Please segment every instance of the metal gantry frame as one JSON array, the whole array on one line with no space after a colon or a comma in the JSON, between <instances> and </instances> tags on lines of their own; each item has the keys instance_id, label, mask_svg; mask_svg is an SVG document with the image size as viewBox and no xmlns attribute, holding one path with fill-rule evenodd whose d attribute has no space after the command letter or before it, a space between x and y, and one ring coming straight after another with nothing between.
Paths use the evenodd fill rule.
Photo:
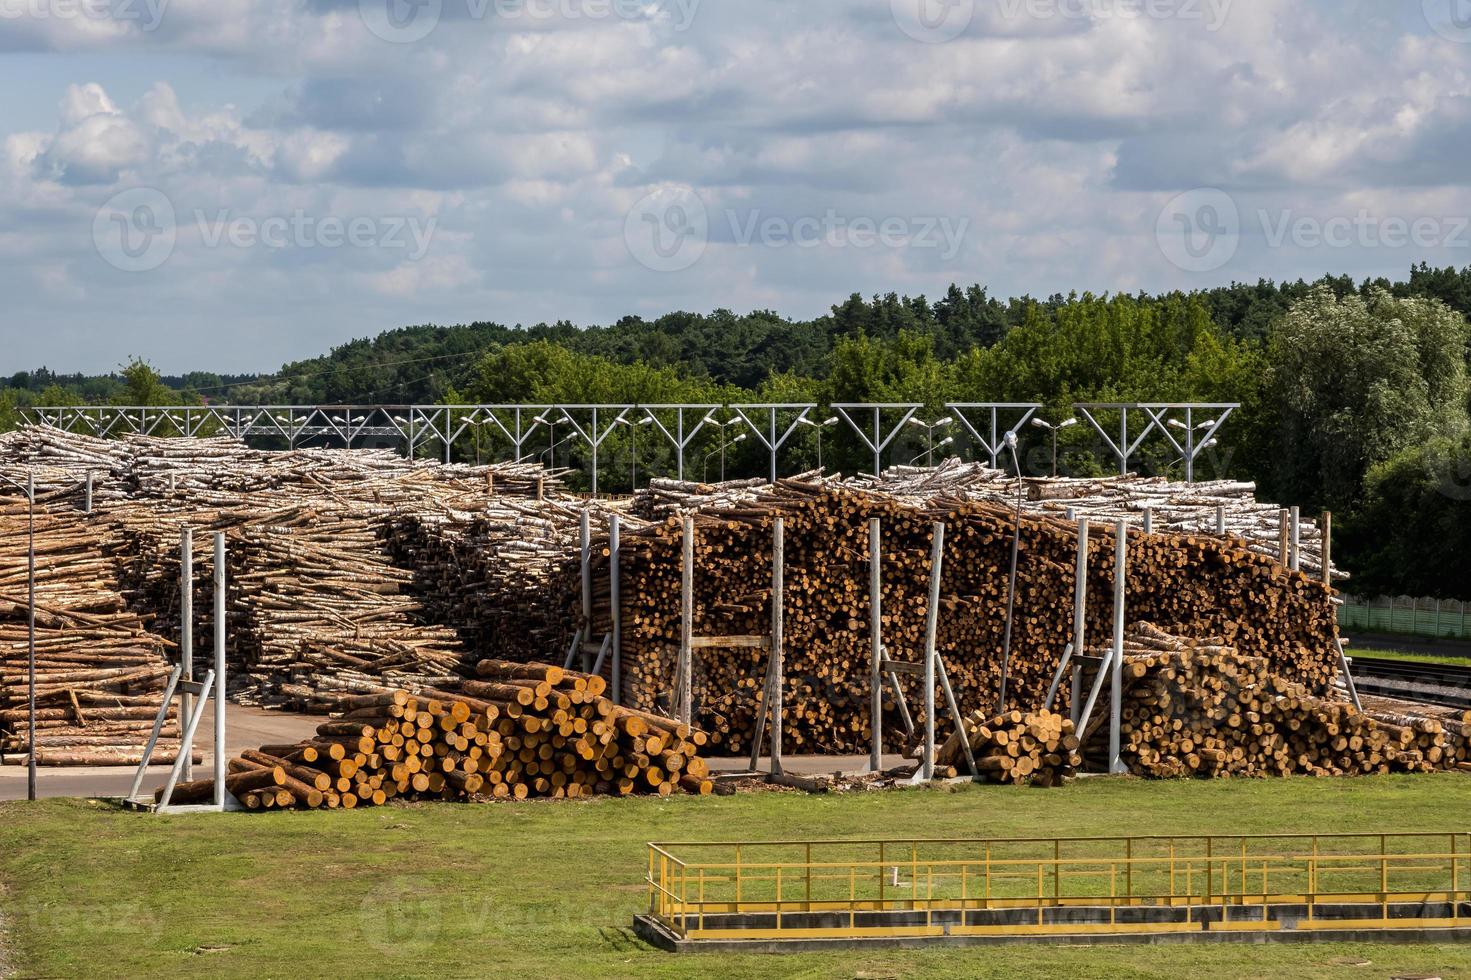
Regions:
<instances>
[{"instance_id":1,"label":"metal gantry frame","mask_svg":"<svg viewBox=\"0 0 1471 980\"><path fill-rule=\"evenodd\" d=\"M999 455L1005 447L1008 435L1016 435L1044 405L1040 403L967 403L954 402L946 404L946 408L953 411L972 439L988 454L991 468L997 468ZM984 432L970 417L968 412L989 412L989 422ZM1002 415L1020 412L1018 420L1008 428L1001 428Z\"/></svg>"},{"instance_id":2,"label":"metal gantry frame","mask_svg":"<svg viewBox=\"0 0 1471 980\"><path fill-rule=\"evenodd\" d=\"M875 478L882 475L882 455L918 411L925 406L921 403L833 403L830 407L843 418L873 454ZM883 434L882 417L885 412L903 412L902 418L887 434ZM850 412L872 412L872 437L850 414Z\"/></svg>"},{"instance_id":3,"label":"metal gantry frame","mask_svg":"<svg viewBox=\"0 0 1471 980\"><path fill-rule=\"evenodd\" d=\"M615 426L637 411L652 421L675 451L678 476L683 479L687 450L715 419L720 404L638 404L303 405L55 406L24 409L22 415L33 423L99 437L129 434L201 436L223 433L242 440L255 436L284 439L293 449L302 439L321 439L352 449L370 437L392 439L411 457L432 444L448 463L457 439L489 429L507 442L517 463L526 458L529 441L542 429L567 422L578 440L591 450L591 481L596 488L599 448ZM1123 402L1119 403L1076 403L1074 409L1089 423L1119 461L1120 473L1128 473L1130 459L1157 430L1180 455L1189 481L1194 479L1195 465L1239 403ZM1008 438L1017 435L1044 405L1038 402L950 402L946 405L993 468L998 466ZM780 451L819 406L816 402L740 404L725 406L768 451L770 480L777 478ZM876 474L882 471L882 455L923 405L916 403L837 403L832 406L874 456ZM903 412L903 420L886 433L882 423L884 412ZM1103 416L1118 415L1117 433L1111 433ZM1210 420L1196 422L1204 412L1214 413ZM873 412L871 427L860 415Z\"/></svg>"},{"instance_id":4,"label":"metal gantry frame","mask_svg":"<svg viewBox=\"0 0 1471 980\"><path fill-rule=\"evenodd\" d=\"M760 403L728 406L749 428L770 452L770 482L775 483L777 476L777 458L780 450L813 410L819 407L816 403ZM778 435L778 416L780 412L797 412L796 418ZM768 430L764 431L748 414L747 410L767 413Z\"/></svg>"},{"instance_id":5,"label":"metal gantry frame","mask_svg":"<svg viewBox=\"0 0 1471 980\"><path fill-rule=\"evenodd\" d=\"M677 461L677 478L683 482L684 474L685 451L721 407L717 404L688 404L659 404L638 406L660 431L675 449ZM675 430L671 432L659 415L660 412L676 412ZM686 430L685 412L703 412L692 428Z\"/></svg>"},{"instance_id":6,"label":"metal gantry frame","mask_svg":"<svg viewBox=\"0 0 1471 980\"><path fill-rule=\"evenodd\" d=\"M1136 403L1075 403L1074 408L1093 428L1119 460L1121 476L1129 474L1129 460L1155 430L1161 431L1176 450L1182 453L1187 472L1187 481L1193 481L1195 459L1207 448L1228 417L1239 407L1239 403ZM1096 414L1118 412L1119 426L1117 442L1106 430ZM1170 431L1173 413L1183 412L1186 442L1183 446ZM1194 414L1199 411L1219 413L1217 418L1204 425L1207 431L1197 440ZM1148 420L1142 431L1131 437L1130 412L1143 413Z\"/></svg>"}]
</instances>

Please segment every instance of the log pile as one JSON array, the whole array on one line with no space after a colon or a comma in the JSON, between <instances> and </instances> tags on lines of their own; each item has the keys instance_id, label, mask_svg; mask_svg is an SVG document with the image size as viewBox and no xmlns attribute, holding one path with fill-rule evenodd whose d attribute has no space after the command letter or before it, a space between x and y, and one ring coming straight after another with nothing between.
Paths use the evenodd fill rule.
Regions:
<instances>
[{"instance_id":1,"label":"log pile","mask_svg":"<svg viewBox=\"0 0 1471 980\"><path fill-rule=\"evenodd\" d=\"M1097 522L1111 522L1124 518L1139 524L1147 510L1155 531L1196 536L1217 536L1218 511L1225 519L1225 536L1235 545L1272 559L1280 557L1283 548L1281 507L1255 499L1255 483L1236 481L1175 482L1162 477L1129 476L1082 478L1026 478L1020 481L1023 511L1039 516L1061 516L1068 513ZM936 468L898 467L885 471L881 478L858 477L849 482L854 486L878 490L916 503L945 495L1015 506L1018 496L1017 480L1004 471L951 458ZM1305 515L1300 522L1300 567L1312 576L1322 578L1322 536L1316 522ZM1346 580L1347 574L1334 568L1333 577Z\"/></svg>"},{"instance_id":2,"label":"log pile","mask_svg":"<svg viewBox=\"0 0 1471 980\"><path fill-rule=\"evenodd\" d=\"M1363 713L1347 701L1323 695L1273 673L1264 658L1244 655L1218 637L1187 639L1142 622L1126 636L1121 754L1130 771L1153 777L1222 776L1347 775L1398 772L1428 772L1468 762L1466 714L1432 710L1386 699L1366 699ZM1087 739L1091 763L1102 766L1105 737ZM1090 729L1102 728L1106 711L1096 715Z\"/></svg>"},{"instance_id":3,"label":"log pile","mask_svg":"<svg viewBox=\"0 0 1471 980\"><path fill-rule=\"evenodd\" d=\"M963 707L990 712L998 707L1012 515L994 503L946 497L915 506L886 495L788 480L728 507L703 510L696 517L693 633L698 636L762 635L770 629L772 521L780 515L786 522L786 747L793 752L861 753L869 744L868 518L882 518L884 640L892 658L919 662L923 644L932 522L946 524L946 554L937 640ZM1223 635L1245 654L1265 658L1274 671L1315 691L1325 691L1336 677L1335 616L1328 587L1254 552L1206 536L1132 533L1126 607L1131 620L1146 619L1191 635ZM681 525L673 518L624 535L622 569L624 690L631 703L650 710L670 710L679 627ZM1063 648L1070 641L1077 526L1051 516L1023 519L1009 684L1012 705L1039 706ZM697 722L733 754L748 750L766 655L756 648L698 650L693 670ZM1113 530L1094 525L1090 540L1087 626L1090 637L1112 635ZM601 538L595 548L595 634L609 628L607 546ZM886 699L886 732L899 731L897 704ZM914 680L904 681L911 710L922 702ZM889 749L905 748L896 736Z\"/></svg>"},{"instance_id":4,"label":"log pile","mask_svg":"<svg viewBox=\"0 0 1471 980\"><path fill-rule=\"evenodd\" d=\"M494 497L476 512L402 512L386 525L385 532L393 559L402 567L414 569L414 590L422 599L427 618L457 627L462 644L474 655L524 661L541 659L565 648L576 627L566 614L563 597L575 593L582 508L592 507L594 526L604 526L616 505ZM624 515L625 527L643 525L635 520Z\"/></svg>"},{"instance_id":5,"label":"log pile","mask_svg":"<svg viewBox=\"0 0 1471 980\"><path fill-rule=\"evenodd\" d=\"M976 764L978 778L992 782L1030 785L1042 788L1058 786L1076 773L1081 764L1074 724L1068 716L1045 710L1026 713L1015 710L989 717L975 711L965 719L964 732ZM966 772L969 765L962 746L960 733L956 732L936 752L936 764Z\"/></svg>"},{"instance_id":6,"label":"log pile","mask_svg":"<svg viewBox=\"0 0 1471 980\"><path fill-rule=\"evenodd\" d=\"M35 519L36 579L36 672L37 712L36 757L39 765L107 765L136 764L156 716L169 671L166 650L170 644L148 628L147 617L129 609L119 588L115 567L103 552L99 528L69 509L55 510L40 506ZM0 731L0 749L7 762L23 762L30 745L28 709L28 654L27 521L25 507L10 504L0 509ZM160 761L172 761L179 751L178 719L170 718L154 755Z\"/></svg>"},{"instance_id":7,"label":"log pile","mask_svg":"<svg viewBox=\"0 0 1471 980\"><path fill-rule=\"evenodd\" d=\"M334 719L319 726L315 737L294 745L267 745L229 761L226 786L248 809L344 807L381 804L392 798L430 800L573 798L605 794L709 794L713 785L699 750L704 735L663 717L616 707L603 696L603 678L564 671L554 666L486 660L477 665L478 679L458 683L455 690L387 690L340 699L333 707ZM180 804L213 799L213 779L178 785L171 801Z\"/></svg>"}]
</instances>

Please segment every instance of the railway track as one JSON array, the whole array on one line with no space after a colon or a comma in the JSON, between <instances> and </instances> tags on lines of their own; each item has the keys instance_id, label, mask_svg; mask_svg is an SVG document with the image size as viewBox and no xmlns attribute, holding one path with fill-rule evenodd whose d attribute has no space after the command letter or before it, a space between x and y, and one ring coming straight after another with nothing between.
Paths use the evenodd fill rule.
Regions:
<instances>
[{"instance_id":1,"label":"railway track","mask_svg":"<svg viewBox=\"0 0 1471 980\"><path fill-rule=\"evenodd\" d=\"M1358 689L1363 693L1407 699L1458 708L1471 709L1471 667L1421 662L1360 657L1352 660L1351 671Z\"/></svg>"}]
</instances>

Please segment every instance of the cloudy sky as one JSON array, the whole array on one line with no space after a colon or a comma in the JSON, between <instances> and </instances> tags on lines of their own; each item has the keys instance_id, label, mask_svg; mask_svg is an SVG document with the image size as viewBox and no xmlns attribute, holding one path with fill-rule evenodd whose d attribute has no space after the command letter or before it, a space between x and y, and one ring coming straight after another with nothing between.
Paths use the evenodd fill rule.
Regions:
<instances>
[{"instance_id":1,"label":"cloudy sky","mask_svg":"<svg viewBox=\"0 0 1471 980\"><path fill-rule=\"evenodd\" d=\"M627 313L762 308L811 317L852 291L938 294L951 282L985 282L995 294L1186 288L1264 277L1402 275L1411 263L1471 264L1471 0L0 0L0 280L4 350L0 369L108 370L135 353L166 369L261 370L408 322L608 322Z\"/></svg>"}]
</instances>

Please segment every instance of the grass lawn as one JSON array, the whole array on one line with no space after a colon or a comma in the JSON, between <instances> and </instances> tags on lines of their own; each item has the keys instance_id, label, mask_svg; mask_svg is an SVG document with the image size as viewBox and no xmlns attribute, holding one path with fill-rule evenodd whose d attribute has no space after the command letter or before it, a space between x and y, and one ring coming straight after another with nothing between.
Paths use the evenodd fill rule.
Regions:
<instances>
[{"instance_id":1,"label":"grass lawn","mask_svg":"<svg viewBox=\"0 0 1471 980\"><path fill-rule=\"evenodd\" d=\"M182 976L609 977L1104 977L1165 978L1471 976L1471 946L1327 945L1277 946L1039 947L751 956L673 956L644 947L630 932L631 917L643 907L644 842L653 839L1102 835L1113 833L1264 833L1463 829L1471 800L1471 777L1441 775L1331 780L1146 782L1133 779L1087 779L1056 791L970 786L835 796L790 794L521 804L397 806L353 811L153 817L80 800L0 804L0 893L5 949L12 967L25 976Z\"/></svg>"},{"instance_id":2,"label":"grass lawn","mask_svg":"<svg viewBox=\"0 0 1471 980\"><path fill-rule=\"evenodd\" d=\"M1386 659L1455 666L1471 666L1471 657L1445 654L1434 654L1422 652L1412 652L1379 647L1359 647L1355 646L1346 651L1351 658L1376 659Z\"/></svg>"}]
</instances>

